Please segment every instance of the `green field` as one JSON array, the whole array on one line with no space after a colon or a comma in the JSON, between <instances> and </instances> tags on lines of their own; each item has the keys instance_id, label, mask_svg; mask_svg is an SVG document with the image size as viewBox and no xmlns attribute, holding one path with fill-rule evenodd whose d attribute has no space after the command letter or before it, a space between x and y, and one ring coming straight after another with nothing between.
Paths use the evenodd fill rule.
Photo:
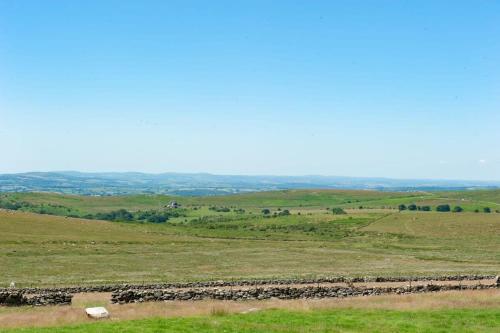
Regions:
<instances>
[{"instance_id":1,"label":"green field","mask_svg":"<svg viewBox=\"0 0 500 333\"><path fill-rule=\"evenodd\" d=\"M269 192L213 197L181 197L147 196L87 197L39 193L3 194L2 201L30 203L15 211L0 210L0 286L15 280L21 286L40 286L126 282L174 281L288 277L414 275L459 274L474 273L497 274L500 269L500 215L493 209L498 205L499 191L477 191L434 193L396 193L369 191L352 191L302 190ZM166 211L165 207L173 198L183 205L175 211L180 214L164 223L115 222L66 217L57 215L81 216L120 209ZM429 204L433 206L445 202L452 204L453 200L462 202L466 212L454 213L411 211L400 212L395 208L402 203ZM487 202L493 213L472 213L475 207L484 207ZM335 215L326 208L343 207L349 214ZM263 207L269 209L277 217L265 217L262 212ZM212 206L229 208L227 212L215 211ZM286 208L291 214L279 216ZM42 209L45 214L29 213Z\"/></svg>"},{"instance_id":2,"label":"green field","mask_svg":"<svg viewBox=\"0 0 500 333\"><path fill-rule=\"evenodd\" d=\"M500 325L500 310L496 309L473 310L469 309L451 309L408 311L346 309L341 310L326 310L306 312L297 312L281 310L271 310L249 314L229 315L222 314L213 316L186 318L151 319L130 321L108 322L61 327L16 329L0 330L0 332L61 332L145 332L239 332L243 333L258 332L424 332L497 332Z\"/></svg>"},{"instance_id":3,"label":"green field","mask_svg":"<svg viewBox=\"0 0 500 333\"><path fill-rule=\"evenodd\" d=\"M243 194L222 196L176 197L161 195L98 196L84 196L43 193L12 193L0 194L0 200L16 202L26 202L36 205L43 205L46 210L63 215L69 210L74 213L83 215L87 213L103 212L123 208L131 210L152 209L162 208L173 199L185 206L207 206L211 205L228 206L235 206L243 208L316 208L329 207L358 208L362 206L366 208L391 208L396 209L399 204L411 204L436 206L448 202L451 206L460 205L467 211L489 207L494 211L500 208L500 190L482 190L438 192L388 192L361 190L281 190L283 191L258 192ZM53 207L58 205L63 207Z\"/></svg>"}]
</instances>

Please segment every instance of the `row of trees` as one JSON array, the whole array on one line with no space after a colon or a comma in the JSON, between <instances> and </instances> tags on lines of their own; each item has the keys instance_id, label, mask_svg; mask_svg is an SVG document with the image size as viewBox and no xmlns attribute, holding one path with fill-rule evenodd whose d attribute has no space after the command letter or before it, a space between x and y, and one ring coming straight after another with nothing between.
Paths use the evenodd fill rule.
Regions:
<instances>
[{"instance_id":1,"label":"row of trees","mask_svg":"<svg viewBox=\"0 0 500 333\"><path fill-rule=\"evenodd\" d=\"M223 206L223 207L214 206L210 206L209 209L210 210L217 212L222 212L227 213L231 211L232 210L228 207ZM232 211L239 214L244 214L245 212L245 210L241 208L234 208ZM197 210L196 206L192 209Z\"/></svg>"},{"instance_id":2,"label":"row of trees","mask_svg":"<svg viewBox=\"0 0 500 333\"><path fill-rule=\"evenodd\" d=\"M411 204L407 206L401 203L398 207L399 211L409 210L412 211L430 211L432 210L430 206L418 206L415 204ZM450 212L459 213L464 211L464 209L460 206L454 206L452 210L451 206L448 204L442 204L437 206L436 207L436 211L441 212ZM485 207L481 210L485 213L490 213L492 212L490 207ZM476 214L477 213L481 211L478 209L475 209Z\"/></svg>"},{"instance_id":3,"label":"row of trees","mask_svg":"<svg viewBox=\"0 0 500 333\"><path fill-rule=\"evenodd\" d=\"M85 215L84 218L91 219L95 219L112 221L129 222L136 221L141 222L160 223L164 223L168 221L171 217L176 217L185 216L183 213L177 210L165 210L161 211L153 210L131 212L125 209L120 209L112 211L101 213L91 214Z\"/></svg>"},{"instance_id":4,"label":"row of trees","mask_svg":"<svg viewBox=\"0 0 500 333\"><path fill-rule=\"evenodd\" d=\"M72 217L76 218L81 217L88 219L92 219L112 221L130 222L135 221L157 223L166 223L170 217L176 217L185 216L184 211L174 210L152 210L132 212L125 209L120 209L108 212L82 215L79 211L60 205L54 204L41 204L37 205L22 201L16 202L5 199L0 196L0 208L12 210L19 210L32 212L40 214L56 215Z\"/></svg>"},{"instance_id":5,"label":"row of trees","mask_svg":"<svg viewBox=\"0 0 500 333\"><path fill-rule=\"evenodd\" d=\"M418 206L415 204L411 204L407 206L403 204L402 204L398 206L398 209L401 211L405 210L416 211L430 211L432 210L430 206L426 205L422 206Z\"/></svg>"},{"instance_id":6,"label":"row of trees","mask_svg":"<svg viewBox=\"0 0 500 333\"><path fill-rule=\"evenodd\" d=\"M331 210L332 214L336 215L340 215L347 214L343 209L338 207L333 207L335 208L327 208L327 210ZM273 214L275 216L286 216L291 214L288 209L282 210L279 207L276 213L275 211ZM269 209L266 208L261 211L264 216L270 216L271 212L270 209ZM300 212L297 214L300 215Z\"/></svg>"},{"instance_id":7,"label":"row of trees","mask_svg":"<svg viewBox=\"0 0 500 333\"><path fill-rule=\"evenodd\" d=\"M262 214L266 217L270 217L285 216L291 215L290 211L287 209L281 210L281 208L278 208L278 211L273 213L271 216L271 210L266 208L261 210Z\"/></svg>"}]
</instances>

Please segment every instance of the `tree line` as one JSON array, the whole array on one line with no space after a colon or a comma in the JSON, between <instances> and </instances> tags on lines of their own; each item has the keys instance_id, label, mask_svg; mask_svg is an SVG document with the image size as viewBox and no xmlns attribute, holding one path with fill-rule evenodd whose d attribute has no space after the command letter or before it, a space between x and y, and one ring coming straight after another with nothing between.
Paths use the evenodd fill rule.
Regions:
<instances>
[{"instance_id":1,"label":"tree line","mask_svg":"<svg viewBox=\"0 0 500 333\"><path fill-rule=\"evenodd\" d=\"M186 216L185 213L178 210L149 210L143 211L131 212L125 209L119 209L113 211L101 213L101 212L94 214L88 214L82 217L88 219L92 219L113 221L120 222L135 222L133 221L141 222L160 223L164 223L168 221L171 217L177 217Z\"/></svg>"},{"instance_id":2,"label":"tree line","mask_svg":"<svg viewBox=\"0 0 500 333\"><path fill-rule=\"evenodd\" d=\"M424 206L418 206L415 204L409 204L408 206L404 204L400 204L398 207L399 211L409 210L410 211L430 211L432 210L431 206L426 205ZM464 211L464 209L460 206L454 206L453 208L448 204L443 204L436 206L436 211L439 212L450 212L459 213ZM490 207L483 207L482 212L487 213L491 213L492 211ZM479 209L475 209L474 212L479 213L480 211ZM497 214L500 211L496 210Z\"/></svg>"}]
</instances>

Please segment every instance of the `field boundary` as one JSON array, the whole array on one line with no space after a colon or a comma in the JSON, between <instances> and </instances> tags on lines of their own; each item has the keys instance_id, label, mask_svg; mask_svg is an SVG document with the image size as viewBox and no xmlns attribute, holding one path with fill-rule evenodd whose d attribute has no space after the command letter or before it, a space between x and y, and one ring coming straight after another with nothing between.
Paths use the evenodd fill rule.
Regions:
<instances>
[{"instance_id":1,"label":"field boundary","mask_svg":"<svg viewBox=\"0 0 500 333\"><path fill-rule=\"evenodd\" d=\"M161 283L127 284L129 283L103 285L42 288L35 287L31 288L0 288L0 292L11 291L15 291L28 294L55 293L57 292L70 293L106 292L114 292L126 289L142 290L159 289L205 288L230 287L255 286L278 285L290 285L336 283L366 283L389 282L409 282L426 281L432 283L439 281L470 281L491 280L499 277L495 275L440 275L435 276L407 276L385 277L381 276L377 277L370 276L360 277L354 277L340 276L334 277L312 278L268 279L240 280L223 280L209 281L187 282Z\"/></svg>"}]
</instances>

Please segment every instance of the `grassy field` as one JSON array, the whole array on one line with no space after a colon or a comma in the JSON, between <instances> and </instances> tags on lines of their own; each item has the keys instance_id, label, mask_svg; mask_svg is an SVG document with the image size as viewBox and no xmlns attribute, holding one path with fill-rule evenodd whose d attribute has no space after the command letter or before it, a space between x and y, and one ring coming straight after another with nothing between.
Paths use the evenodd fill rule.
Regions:
<instances>
[{"instance_id":1,"label":"grassy field","mask_svg":"<svg viewBox=\"0 0 500 333\"><path fill-rule=\"evenodd\" d=\"M175 197L159 195L102 196L104 197L67 195L43 193L25 193L3 194L8 198L19 201L25 201L37 204L57 204L83 211L94 211L115 209L125 207L132 210L139 209L156 208L165 204L172 200L176 200L183 205L221 205L246 207L325 207L329 205L345 205L355 207L357 203L378 202L390 202L397 199L406 200L413 198L429 197L433 195L425 193L413 193L396 192L325 190L282 190L284 191L260 192L234 195L220 196L188 197Z\"/></svg>"},{"instance_id":2,"label":"grassy field","mask_svg":"<svg viewBox=\"0 0 500 333\"><path fill-rule=\"evenodd\" d=\"M282 191L260 192L222 196L188 197L176 197L160 195L98 196L82 196L45 193L9 193L0 195L0 199L8 201L26 202L36 205L45 205L45 209L51 210L59 215L64 215L68 209L73 213L82 215L89 213L104 212L124 208L129 210L160 209L174 199L185 206L230 206L248 209L269 208L301 208L305 209L331 207L354 208L389 208L396 209L399 204L411 204L436 206L448 202L451 206L460 205L467 211L489 207L493 210L500 209L500 190L453 191L447 192L386 192L362 190L284 190Z\"/></svg>"},{"instance_id":3,"label":"grassy field","mask_svg":"<svg viewBox=\"0 0 500 333\"><path fill-rule=\"evenodd\" d=\"M281 310L271 310L248 314L212 316L208 317L156 319L149 319L132 321L108 322L62 327L15 329L0 330L0 332L94 332L236 332L246 333L253 332L420 332L497 332L500 325L500 310L463 310L414 311L369 310L349 310L297 312Z\"/></svg>"},{"instance_id":4,"label":"grassy field","mask_svg":"<svg viewBox=\"0 0 500 333\"><path fill-rule=\"evenodd\" d=\"M388 205L421 200L441 200L442 194L391 193L368 191L281 191L219 197L177 198L183 206L181 216L172 218L165 223L110 222L6 210L0 212L0 286L15 280L19 285L61 285L124 282L182 281L191 280L296 277L382 275L420 275L476 273L497 274L500 269L500 215L496 213L479 213L399 212ZM49 194L32 193L28 194L7 194L8 200L27 201L37 205L50 205L60 214L77 211L82 214L124 208L132 211L142 209L162 209L173 198L152 196L108 197L83 197ZM271 215L289 208L290 216L264 217L261 211L263 207L270 208ZM348 214L334 215L327 208L344 206ZM483 193L478 194L481 200L496 200L497 192L492 190L489 196ZM214 211L210 206L231 207L228 212ZM470 207L480 206L482 202L470 201ZM378 202L367 210L368 202Z\"/></svg>"},{"instance_id":5,"label":"grassy field","mask_svg":"<svg viewBox=\"0 0 500 333\"><path fill-rule=\"evenodd\" d=\"M406 276L456 274L498 274L500 270L500 214L494 212L500 204L499 191L477 191L430 193L393 193L369 191L305 191L301 190L212 197L121 196L115 197L85 197L40 193L0 194L2 204L17 204L16 210L0 209L0 286L6 286L13 280L20 286L47 286L231 279L320 277L325 276ZM78 296L72 306L15 309L0 307L0 327L10 327L0 332L193 332L398 332L497 332L500 325L499 293L487 291L398 296L394 295L346 300L309 300L237 302L232 303L213 301L109 305L109 295ZM107 213L123 208L138 215L138 211L176 212L164 224L139 221L104 221L96 219L96 213ZM105 305L112 311L113 320L89 324L82 312L84 306ZM430 205L433 211L397 211L398 204ZM463 213L436 212L434 207L446 203L463 207ZM172 200L179 201L181 208L172 210L165 207ZM332 214L333 207L345 209L346 214ZM493 213L483 213L483 207L490 207ZM29 323L47 328L29 328ZM271 211L266 215L262 211L265 207Z\"/></svg>"}]
</instances>

